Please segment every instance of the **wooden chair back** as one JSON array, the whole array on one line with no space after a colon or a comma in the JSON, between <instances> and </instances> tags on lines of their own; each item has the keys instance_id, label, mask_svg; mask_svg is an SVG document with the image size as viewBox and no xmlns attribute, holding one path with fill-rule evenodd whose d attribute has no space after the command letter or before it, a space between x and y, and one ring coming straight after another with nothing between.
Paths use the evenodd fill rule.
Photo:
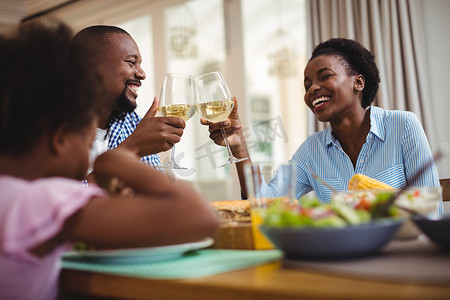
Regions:
<instances>
[{"instance_id":1,"label":"wooden chair back","mask_svg":"<svg viewBox=\"0 0 450 300\"><path fill-rule=\"evenodd\" d=\"M450 201L450 178L446 178L444 179L440 179L440 184L442 187L442 200L445 201Z\"/></svg>"}]
</instances>

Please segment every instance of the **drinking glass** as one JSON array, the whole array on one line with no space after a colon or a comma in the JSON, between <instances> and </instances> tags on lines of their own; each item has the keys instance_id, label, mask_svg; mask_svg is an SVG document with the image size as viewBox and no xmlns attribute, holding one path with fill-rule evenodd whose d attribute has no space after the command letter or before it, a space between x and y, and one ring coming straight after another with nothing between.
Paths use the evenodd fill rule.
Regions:
<instances>
[{"instance_id":1,"label":"drinking glass","mask_svg":"<svg viewBox=\"0 0 450 300\"><path fill-rule=\"evenodd\" d=\"M214 123L225 121L229 116L234 106L234 102L231 94L223 78L219 72L209 72L211 73L204 74L196 78L198 91L196 107L199 114L201 116L207 120ZM219 168L225 166L242 161L248 158L237 158L233 156L227 138L224 128L220 128L228 153L228 160L223 164L218 166Z\"/></svg>"},{"instance_id":2,"label":"drinking glass","mask_svg":"<svg viewBox=\"0 0 450 300\"><path fill-rule=\"evenodd\" d=\"M244 172L247 194L249 200L251 209L250 213L251 217L253 239L255 249L271 249L275 247L272 244L258 228L263 222L263 218L268 207L276 198L281 198L284 203L295 203L295 199L294 164L290 162L285 163L267 162L258 162L244 165ZM269 185L271 190L276 190L278 196L274 197L268 193Z\"/></svg>"},{"instance_id":3,"label":"drinking glass","mask_svg":"<svg viewBox=\"0 0 450 300\"><path fill-rule=\"evenodd\" d=\"M195 114L195 98L196 94L195 77L187 74L173 73L167 73L163 82L160 93L160 105L158 109L159 113L168 117L177 117L182 119L186 122ZM188 170L186 168L178 165L175 160L175 143L171 150L169 162L162 166L164 168Z\"/></svg>"}]
</instances>

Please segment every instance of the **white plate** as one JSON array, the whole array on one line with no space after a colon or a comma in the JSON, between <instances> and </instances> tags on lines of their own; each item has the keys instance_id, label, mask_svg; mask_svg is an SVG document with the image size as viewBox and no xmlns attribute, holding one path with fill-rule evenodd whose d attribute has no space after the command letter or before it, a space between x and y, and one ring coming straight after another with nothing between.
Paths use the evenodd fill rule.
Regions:
<instances>
[{"instance_id":1,"label":"white plate","mask_svg":"<svg viewBox=\"0 0 450 300\"><path fill-rule=\"evenodd\" d=\"M110 264L144 263L168 260L179 258L185 253L189 251L205 248L212 245L214 241L213 239L209 237L197 242L172 245L155 247L112 250L75 251L63 253L63 258L69 260L85 261L97 263Z\"/></svg>"}]
</instances>

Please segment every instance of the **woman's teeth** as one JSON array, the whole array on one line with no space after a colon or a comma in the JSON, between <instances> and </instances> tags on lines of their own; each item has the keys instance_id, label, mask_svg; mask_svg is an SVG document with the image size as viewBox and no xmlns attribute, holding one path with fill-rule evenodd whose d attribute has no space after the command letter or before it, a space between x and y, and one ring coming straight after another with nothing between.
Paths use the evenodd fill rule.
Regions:
<instances>
[{"instance_id":1,"label":"woman's teeth","mask_svg":"<svg viewBox=\"0 0 450 300\"><path fill-rule=\"evenodd\" d=\"M316 107L321 104L330 100L330 98L328 97L324 97L326 96L315 99L312 103L313 106Z\"/></svg>"}]
</instances>

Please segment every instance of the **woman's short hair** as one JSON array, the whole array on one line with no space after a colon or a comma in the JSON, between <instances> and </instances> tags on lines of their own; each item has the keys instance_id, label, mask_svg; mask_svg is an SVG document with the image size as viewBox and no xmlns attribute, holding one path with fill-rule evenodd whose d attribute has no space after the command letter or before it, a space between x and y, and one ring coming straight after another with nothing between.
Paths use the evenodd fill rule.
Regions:
<instances>
[{"instance_id":1,"label":"woman's short hair","mask_svg":"<svg viewBox=\"0 0 450 300\"><path fill-rule=\"evenodd\" d=\"M380 78L378 68L374 60L375 56L368 50L359 43L351 39L339 38L333 38L319 44L314 50L310 59L310 61L320 55L336 55L341 57L345 61L345 65L348 75L354 75L361 74L365 80L365 87L363 91L361 104L363 108L368 107L374 100L379 87Z\"/></svg>"}]
</instances>

